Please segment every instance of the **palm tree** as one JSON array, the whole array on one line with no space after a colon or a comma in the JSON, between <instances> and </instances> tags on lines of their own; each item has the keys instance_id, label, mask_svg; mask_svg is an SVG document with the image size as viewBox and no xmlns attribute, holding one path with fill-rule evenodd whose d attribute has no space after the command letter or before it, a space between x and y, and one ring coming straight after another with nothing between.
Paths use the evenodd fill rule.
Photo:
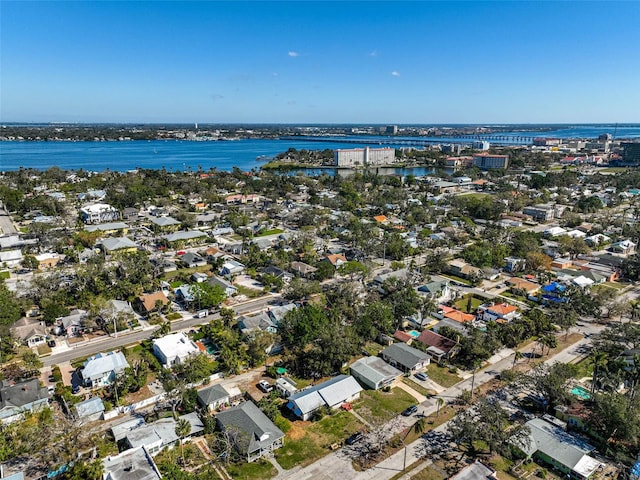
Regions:
<instances>
[{"instance_id":1,"label":"palm tree","mask_svg":"<svg viewBox=\"0 0 640 480\"><path fill-rule=\"evenodd\" d=\"M181 454L183 465L184 463L184 450L183 441L184 437L188 435L191 431L191 424L185 419L183 418L178 420L175 427L175 431L176 435L180 438Z\"/></svg>"},{"instance_id":2,"label":"palm tree","mask_svg":"<svg viewBox=\"0 0 640 480\"><path fill-rule=\"evenodd\" d=\"M591 394L593 395L597 379L599 367L604 366L607 362L607 354L604 352L594 350L592 354L592 358L594 367L592 382L591 390Z\"/></svg>"},{"instance_id":3,"label":"palm tree","mask_svg":"<svg viewBox=\"0 0 640 480\"><path fill-rule=\"evenodd\" d=\"M439 415L439 411L442 405L444 405L444 399L443 399L440 397L439 396L436 400L437 409L436 413L436 417L440 416Z\"/></svg>"},{"instance_id":4,"label":"palm tree","mask_svg":"<svg viewBox=\"0 0 640 480\"><path fill-rule=\"evenodd\" d=\"M514 356L514 358L512 368L515 368L516 363L522 358L523 358L523 353L519 351L516 350Z\"/></svg>"}]
</instances>

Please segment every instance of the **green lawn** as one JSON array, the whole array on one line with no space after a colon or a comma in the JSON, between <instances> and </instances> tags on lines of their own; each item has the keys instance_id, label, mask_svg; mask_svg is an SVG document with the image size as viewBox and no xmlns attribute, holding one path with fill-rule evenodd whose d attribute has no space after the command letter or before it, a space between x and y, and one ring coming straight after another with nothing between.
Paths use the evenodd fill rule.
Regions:
<instances>
[{"instance_id":1,"label":"green lawn","mask_svg":"<svg viewBox=\"0 0 640 480\"><path fill-rule=\"evenodd\" d=\"M255 237L260 237L278 234L282 233L285 231L283 229L279 229L275 228L277 229L272 229L259 232Z\"/></svg>"},{"instance_id":2,"label":"green lawn","mask_svg":"<svg viewBox=\"0 0 640 480\"><path fill-rule=\"evenodd\" d=\"M0 279L9 279L10 277L10 272L8 271L1 271L0 274Z\"/></svg>"},{"instance_id":3,"label":"green lawn","mask_svg":"<svg viewBox=\"0 0 640 480\"><path fill-rule=\"evenodd\" d=\"M327 454L329 450L321 446L317 443L312 435L308 434L299 439L285 438L284 446L274 452L276 460L285 469L290 469L301 464L304 466L308 465Z\"/></svg>"},{"instance_id":4,"label":"green lawn","mask_svg":"<svg viewBox=\"0 0 640 480\"><path fill-rule=\"evenodd\" d=\"M451 373L447 367L442 367L433 363L431 363L427 366L426 371L429 376L431 380L446 388L448 388L456 384L463 379L456 374Z\"/></svg>"},{"instance_id":5,"label":"green lawn","mask_svg":"<svg viewBox=\"0 0 640 480\"><path fill-rule=\"evenodd\" d=\"M286 435L283 448L279 449L274 452L277 460L283 468L290 469L297 465L307 466L332 451L328 448L333 444L340 443L353 433L363 430L364 426L351 414L345 411L339 411L333 415L325 417L321 420L313 423L297 421L291 423L291 427Z\"/></svg>"},{"instance_id":6,"label":"green lawn","mask_svg":"<svg viewBox=\"0 0 640 480\"><path fill-rule=\"evenodd\" d=\"M602 285L606 287L612 288L617 290L621 290L626 288L626 285L624 285L614 282L606 282L602 284Z\"/></svg>"},{"instance_id":7,"label":"green lawn","mask_svg":"<svg viewBox=\"0 0 640 480\"><path fill-rule=\"evenodd\" d=\"M256 298L261 296L265 293L263 289L256 289L250 288L240 285L236 285L237 290L239 294L244 295L249 298Z\"/></svg>"},{"instance_id":8,"label":"green lawn","mask_svg":"<svg viewBox=\"0 0 640 480\"><path fill-rule=\"evenodd\" d=\"M485 301L481 300L470 294L463 297L454 304L456 308L466 313L472 313L476 311L478 307L482 305ZM467 311L468 300L471 296L471 309Z\"/></svg>"},{"instance_id":9,"label":"green lawn","mask_svg":"<svg viewBox=\"0 0 640 480\"><path fill-rule=\"evenodd\" d=\"M224 465L225 468L234 480L256 480L269 479L276 476L277 472L274 466L269 462L265 460L259 460L251 463L243 463L235 465Z\"/></svg>"},{"instance_id":10,"label":"green lawn","mask_svg":"<svg viewBox=\"0 0 640 480\"><path fill-rule=\"evenodd\" d=\"M441 276L447 279L464 284L464 285L471 286L471 283L467 280L461 277L459 277L449 273L445 274L441 274Z\"/></svg>"},{"instance_id":11,"label":"green lawn","mask_svg":"<svg viewBox=\"0 0 640 480\"><path fill-rule=\"evenodd\" d=\"M414 397L400 388L395 387L390 392L376 391L363 391L361 395L361 400L354 405L355 410L366 419L372 419L381 422L386 422L407 408L407 407L416 403Z\"/></svg>"},{"instance_id":12,"label":"green lawn","mask_svg":"<svg viewBox=\"0 0 640 480\"><path fill-rule=\"evenodd\" d=\"M374 356L378 356L379 353L386 347L376 342L375 342L370 341L365 344L364 348L370 355Z\"/></svg>"},{"instance_id":13,"label":"green lawn","mask_svg":"<svg viewBox=\"0 0 640 480\"><path fill-rule=\"evenodd\" d=\"M447 477L431 466L427 466L419 472L411 477L412 480L443 480Z\"/></svg>"},{"instance_id":14,"label":"green lawn","mask_svg":"<svg viewBox=\"0 0 640 480\"><path fill-rule=\"evenodd\" d=\"M427 397L436 393L436 392L426 389L426 388L419 384L411 378L406 377L402 377L402 382L403 382L419 393Z\"/></svg>"}]
</instances>

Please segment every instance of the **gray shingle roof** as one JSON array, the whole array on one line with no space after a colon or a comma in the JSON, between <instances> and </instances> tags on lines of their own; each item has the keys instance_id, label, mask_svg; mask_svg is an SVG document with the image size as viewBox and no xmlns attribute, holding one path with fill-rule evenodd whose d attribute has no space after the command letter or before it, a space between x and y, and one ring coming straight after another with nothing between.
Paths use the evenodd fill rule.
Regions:
<instances>
[{"instance_id":1,"label":"gray shingle roof","mask_svg":"<svg viewBox=\"0 0 640 480\"><path fill-rule=\"evenodd\" d=\"M202 405L206 406L220 401L229 397L229 394L224 387L220 384L216 384L198 391L197 395L198 399Z\"/></svg>"},{"instance_id":2,"label":"gray shingle roof","mask_svg":"<svg viewBox=\"0 0 640 480\"><path fill-rule=\"evenodd\" d=\"M339 375L331 379L309 388L291 396L288 400L296 405L303 415L311 412L325 405L333 407L346 399L363 390L356 380L352 376L344 375Z\"/></svg>"},{"instance_id":3,"label":"gray shingle roof","mask_svg":"<svg viewBox=\"0 0 640 480\"><path fill-rule=\"evenodd\" d=\"M401 371L390 365L380 358L379 357L369 356L358 360L350 366L351 371L375 384L382 381L402 375Z\"/></svg>"},{"instance_id":4,"label":"gray shingle roof","mask_svg":"<svg viewBox=\"0 0 640 480\"><path fill-rule=\"evenodd\" d=\"M113 371L117 373L124 371L124 369L130 367L122 352L113 351L106 354L100 353L87 360L82 371L82 377L87 380L99 379L106 373Z\"/></svg>"},{"instance_id":5,"label":"gray shingle roof","mask_svg":"<svg viewBox=\"0 0 640 480\"><path fill-rule=\"evenodd\" d=\"M102 245L105 250L109 251L113 251L122 249L137 248L138 245L127 237L117 237L115 238L107 238L102 241Z\"/></svg>"},{"instance_id":6,"label":"gray shingle roof","mask_svg":"<svg viewBox=\"0 0 640 480\"><path fill-rule=\"evenodd\" d=\"M216 415L216 419L224 429L236 428L247 435L241 437L241 440L243 453L249 453L267 447L280 439L284 437L284 433L279 429L273 423L253 402L249 401L241 404L235 407L230 408Z\"/></svg>"},{"instance_id":7,"label":"gray shingle roof","mask_svg":"<svg viewBox=\"0 0 640 480\"><path fill-rule=\"evenodd\" d=\"M393 360L398 364L407 368L411 368L420 363L430 358L428 354L402 343L396 343L384 349L381 353L383 357L387 357Z\"/></svg>"},{"instance_id":8,"label":"gray shingle roof","mask_svg":"<svg viewBox=\"0 0 640 480\"><path fill-rule=\"evenodd\" d=\"M79 418L87 417L104 411L105 407L100 397L93 397L81 402L74 405Z\"/></svg>"}]
</instances>

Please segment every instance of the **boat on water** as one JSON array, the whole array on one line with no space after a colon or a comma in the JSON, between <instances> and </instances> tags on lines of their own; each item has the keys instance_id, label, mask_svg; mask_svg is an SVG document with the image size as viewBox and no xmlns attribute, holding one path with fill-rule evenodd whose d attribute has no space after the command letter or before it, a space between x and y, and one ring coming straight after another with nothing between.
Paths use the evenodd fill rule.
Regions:
<instances>
[{"instance_id":1,"label":"boat on water","mask_svg":"<svg viewBox=\"0 0 640 480\"><path fill-rule=\"evenodd\" d=\"M256 161L260 162L264 162L273 160L274 157L269 155L260 155L256 157Z\"/></svg>"}]
</instances>

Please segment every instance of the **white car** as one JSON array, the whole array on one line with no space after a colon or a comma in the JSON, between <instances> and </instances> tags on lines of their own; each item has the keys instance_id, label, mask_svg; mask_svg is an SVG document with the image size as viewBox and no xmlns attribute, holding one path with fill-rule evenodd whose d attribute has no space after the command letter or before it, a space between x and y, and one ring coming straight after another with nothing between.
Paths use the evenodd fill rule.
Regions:
<instances>
[{"instance_id":1,"label":"white car","mask_svg":"<svg viewBox=\"0 0 640 480\"><path fill-rule=\"evenodd\" d=\"M269 393L273 390L273 386L268 382L264 380L262 380L257 383L257 387L263 392L265 393Z\"/></svg>"}]
</instances>

